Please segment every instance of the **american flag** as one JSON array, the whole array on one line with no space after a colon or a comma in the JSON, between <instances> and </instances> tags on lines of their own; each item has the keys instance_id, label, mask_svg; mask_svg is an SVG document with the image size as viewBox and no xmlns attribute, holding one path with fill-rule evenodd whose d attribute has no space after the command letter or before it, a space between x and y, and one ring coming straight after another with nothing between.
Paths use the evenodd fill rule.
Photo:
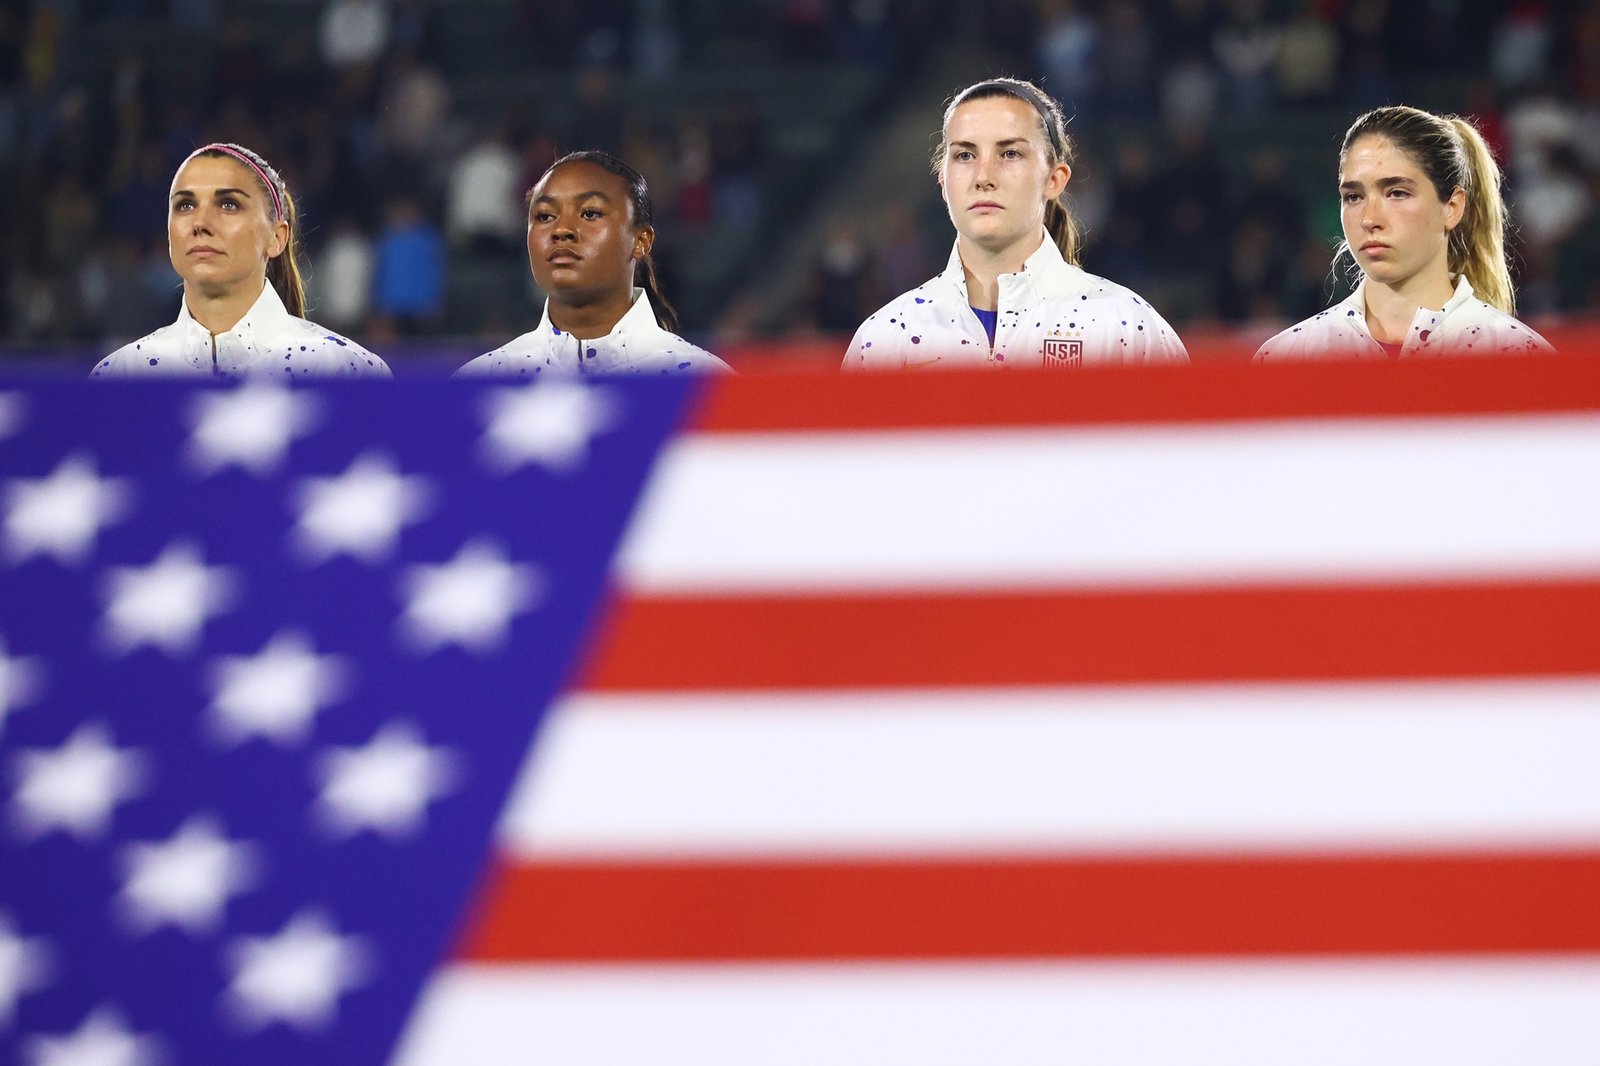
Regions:
<instances>
[{"instance_id":1,"label":"american flag","mask_svg":"<svg viewBox=\"0 0 1600 1066\"><path fill-rule=\"evenodd\" d=\"M1156 368L1071 375L735 379L690 384L691 422L662 452L612 569L616 592L578 678L542 724L497 826L470 906L444 917L397 996L394 1025L422 986L394 1055L402 1066L520 1063L1593 1063L1600 1051L1591 1018L1600 983L1600 362L1555 359L1368 366ZM400 693L442 692L402 739L452 755L412 852L375 866L393 836L371 826L336 846L368 846L335 873L379 875L348 916L307 888L244 928L249 893L230 896L217 928L259 950L289 936L323 945L322 981L283 979L282 1000L310 1014L308 991L349 973L320 1027L240 1013L239 952L211 953L201 1004L290 1061L369 1061L395 1037L362 1021L392 941L355 923L426 881L468 749L499 711L455 697L477 675L424 679L446 650L418 657ZM108 977L47 1018L55 987L85 987L38 962L56 931L11 906L12 1012L0 1034L35 1052L42 1034L151 1031L182 1047L142 997L110 1002ZM455 448L457 471L434 475L439 493L487 456L485 398L441 389L406 417L398 474L426 473L422 454ZM4 752L48 747L18 740L56 670L6 589L12 698ZM315 742L354 750L384 727L383 711L332 728L373 668L316 629L314 654L340 653L341 700L315 716ZM325 845L327 760L308 743L302 809L274 815ZM348 472L378 431L350 419L343 452L285 484ZM188 499L173 501L164 542L100 564L118 529L106 524L92 558L104 570L157 556ZM213 720L220 664L190 686L189 724ZM517 615L502 648L526 670L542 638ZM458 549L415 545L403 529L393 565L439 564ZM176 831L130 833L134 798L111 817L105 839L174 840ZM111 882L55 908L68 919L128 893ZM499 501L460 512L456 543L480 538ZM217 656L261 655L278 630L264 625ZM33 850L77 839L60 829L18 838ZM485 807L470 837L470 867L494 817ZM514 714L528 728L555 677ZM537 507L512 520L548 531L555 519ZM295 501L278 531L297 543ZM391 573L386 634L399 622ZM278 754L269 737L234 745ZM530 549L505 558L553 566Z\"/></svg>"},{"instance_id":2,"label":"american flag","mask_svg":"<svg viewBox=\"0 0 1600 1066\"><path fill-rule=\"evenodd\" d=\"M158 385L13 384L0 391L0 1062L58 1066L386 1062L420 985L451 941L496 820L543 710L563 682L626 517L658 445L678 419L685 388L551 382L535 388L455 389L434 384L293 390L257 385L211 391Z\"/></svg>"}]
</instances>

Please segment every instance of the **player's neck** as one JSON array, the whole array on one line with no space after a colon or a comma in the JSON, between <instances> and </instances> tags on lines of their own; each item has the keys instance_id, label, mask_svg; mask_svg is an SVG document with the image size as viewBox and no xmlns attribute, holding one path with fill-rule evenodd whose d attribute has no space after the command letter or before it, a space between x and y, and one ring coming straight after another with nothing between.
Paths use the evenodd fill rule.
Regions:
<instances>
[{"instance_id":1,"label":"player's neck","mask_svg":"<svg viewBox=\"0 0 1600 1066\"><path fill-rule=\"evenodd\" d=\"M1368 328L1374 338L1384 343L1403 343L1419 308L1442 309L1454 292L1448 272L1419 272L1394 284L1375 282L1369 278L1364 290L1365 311Z\"/></svg>"},{"instance_id":2,"label":"player's neck","mask_svg":"<svg viewBox=\"0 0 1600 1066\"><path fill-rule=\"evenodd\" d=\"M998 277L1004 274L1020 272L1031 255L1038 250L1044 238L1042 232L1037 237L1026 237L999 249L988 249L962 238L958 239L958 249L965 276L969 305L982 310L993 311L998 310Z\"/></svg>"},{"instance_id":3,"label":"player's neck","mask_svg":"<svg viewBox=\"0 0 1600 1066\"><path fill-rule=\"evenodd\" d=\"M622 294L610 294L594 300L573 303L551 299L548 306L548 317L555 327L581 340L595 340L609 335L632 306L637 290L631 287Z\"/></svg>"},{"instance_id":4,"label":"player's neck","mask_svg":"<svg viewBox=\"0 0 1600 1066\"><path fill-rule=\"evenodd\" d=\"M184 302L191 317L214 336L231 331L262 295L263 287L248 284L224 290L203 291L197 286L185 287Z\"/></svg>"}]
</instances>

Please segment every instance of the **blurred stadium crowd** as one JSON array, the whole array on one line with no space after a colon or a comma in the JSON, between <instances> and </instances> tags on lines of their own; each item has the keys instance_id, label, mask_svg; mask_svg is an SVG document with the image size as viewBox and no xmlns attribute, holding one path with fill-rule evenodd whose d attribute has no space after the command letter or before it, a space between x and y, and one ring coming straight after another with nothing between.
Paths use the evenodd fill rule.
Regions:
<instances>
[{"instance_id":1,"label":"blurred stadium crowd","mask_svg":"<svg viewBox=\"0 0 1600 1066\"><path fill-rule=\"evenodd\" d=\"M1193 323L1281 323L1311 314L1338 295L1328 266L1338 230L1334 180L1338 139L1356 113L1389 101L1473 115L1507 169L1522 314L1600 314L1600 0L985 0L329 0L20 0L0 8L0 342L12 350L103 348L172 320L179 296L165 250L166 193L173 170L194 146L219 139L255 147L281 170L301 205L314 318L381 351L421 337L498 342L531 326L539 311L523 253L523 192L557 153L591 146L614 150L647 174L656 197L659 268L693 338L850 331L884 300L938 271L952 234L930 178L909 189L864 181L848 216L823 207L893 115L919 115L932 143L943 97L971 75L1006 73L1036 79L1066 105L1080 153L1071 190L1088 238L1084 266L1144 293L1180 330ZM802 284L772 284L785 270Z\"/></svg>"}]
</instances>

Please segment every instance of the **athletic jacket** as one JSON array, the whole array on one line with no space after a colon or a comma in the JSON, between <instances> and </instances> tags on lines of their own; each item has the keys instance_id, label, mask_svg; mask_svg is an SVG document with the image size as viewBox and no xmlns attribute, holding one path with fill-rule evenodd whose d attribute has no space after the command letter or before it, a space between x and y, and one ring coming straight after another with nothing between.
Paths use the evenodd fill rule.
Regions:
<instances>
[{"instance_id":1,"label":"athletic jacket","mask_svg":"<svg viewBox=\"0 0 1600 1066\"><path fill-rule=\"evenodd\" d=\"M562 373L626 374L631 373L732 372L722 360L659 326L647 295L641 290L628 310L609 334L597 339L582 341L554 326L549 317L548 301L538 328L470 361L457 372L457 376L507 375L532 376L547 370Z\"/></svg>"},{"instance_id":2,"label":"athletic jacket","mask_svg":"<svg viewBox=\"0 0 1600 1066\"><path fill-rule=\"evenodd\" d=\"M385 362L365 348L310 321L290 314L271 284L266 284L260 297L230 331L214 336L191 316L184 301L176 322L116 350L93 369L91 376L97 378L155 375L230 377L316 377L393 376Z\"/></svg>"},{"instance_id":3,"label":"athletic jacket","mask_svg":"<svg viewBox=\"0 0 1600 1066\"><path fill-rule=\"evenodd\" d=\"M1067 369L1092 364L1186 363L1187 351L1171 328L1149 304L1128 289L1067 263L1047 234L1038 250L1029 257L1021 271L999 276L998 320L992 349L983 325L971 309L959 249L953 250L944 272L892 301L860 325L844 359L844 369L1017 368Z\"/></svg>"},{"instance_id":4,"label":"athletic jacket","mask_svg":"<svg viewBox=\"0 0 1600 1066\"><path fill-rule=\"evenodd\" d=\"M1399 353L1400 357L1430 357L1448 355L1550 354L1554 350L1539 334L1515 318L1477 299L1464 275L1458 281L1453 295L1440 310L1418 308ZM1388 354L1371 334L1366 321L1364 291L1367 283L1365 278L1347 299L1272 337L1256 352L1256 361L1283 361L1328 358L1388 358Z\"/></svg>"}]
</instances>

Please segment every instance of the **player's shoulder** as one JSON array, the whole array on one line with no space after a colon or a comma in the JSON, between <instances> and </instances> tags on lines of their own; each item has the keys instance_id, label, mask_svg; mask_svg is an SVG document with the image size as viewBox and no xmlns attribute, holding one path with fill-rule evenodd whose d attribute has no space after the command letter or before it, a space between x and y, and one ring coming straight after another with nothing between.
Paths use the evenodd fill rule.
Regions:
<instances>
[{"instance_id":1,"label":"player's shoulder","mask_svg":"<svg viewBox=\"0 0 1600 1066\"><path fill-rule=\"evenodd\" d=\"M542 374L553 366L549 337L542 331L537 329L518 336L498 347L471 360L456 371L454 377L483 377L487 376L528 377Z\"/></svg>"},{"instance_id":2,"label":"player's shoulder","mask_svg":"<svg viewBox=\"0 0 1600 1066\"><path fill-rule=\"evenodd\" d=\"M732 373L732 368L713 353L652 322L648 327L631 331L624 344L589 348L584 368L590 372L606 374L659 374L668 376L683 373Z\"/></svg>"},{"instance_id":3,"label":"player's shoulder","mask_svg":"<svg viewBox=\"0 0 1600 1066\"><path fill-rule=\"evenodd\" d=\"M1096 351L1117 361L1142 363L1187 361L1187 352L1175 330L1149 301L1129 287L1074 267L1071 282L1064 290L1047 301L1053 329L1068 335L1088 338Z\"/></svg>"},{"instance_id":4,"label":"player's shoulder","mask_svg":"<svg viewBox=\"0 0 1600 1066\"><path fill-rule=\"evenodd\" d=\"M1454 342L1482 348L1489 354L1551 354L1555 350L1546 339L1530 326L1513 315L1474 297L1461 310L1466 314L1458 314L1461 321L1459 328L1451 331Z\"/></svg>"},{"instance_id":5,"label":"player's shoulder","mask_svg":"<svg viewBox=\"0 0 1600 1066\"><path fill-rule=\"evenodd\" d=\"M1254 357L1256 361L1278 361L1312 357L1320 353L1342 337L1355 337L1363 331L1357 320L1361 313L1358 308L1342 303L1325 309L1284 329L1263 343Z\"/></svg>"},{"instance_id":6,"label":"player's shoulder","mask_svg":"<svg viewBox=\"0 0 1600 1066\"><path fill-rule=\"evenodd\" d=\"M724 360L708 350L697 345L674 333L663 331L663 340L655 358L656 365L650 368L663 374L684 373L731 373L732 369Z\"/></svg>"},{"instance_id":7,"label":"player's shoulder","mask_svg":"<svg viewBox=\"0 0 1600 1066\"><path fill-rule=\"evenodd\" d=\"M299 317L292 317L284 324L282 337L268 349L269 356L289 374L312 376L393 376L390 368L383 359L360 344L317 323Z\"/></svg>"},{"instance_id":8,"label":"player's shoulder","mask_svg":"<svg viewBox=\"0 0 1600 1066\"><path fill-rule=\"evenodd\" d=\"M161 370L164 361L178 357L175 342L179 328L174 324L168 324L118 348L98 362L91 371L91 377L99 378L123 376Z\"/></svg>"},{"instance_id":9,"label":"player's shoulder","mask_svg":"<svg viewBox=\"0 0 1600 1066\"><path fill-rule=\"evenodd\" d=\"M887 302L863 321L861 329L871 327L904 331L921 322L936 319L943 313L953 317L956 310L964 310L954 306L955 301L938 291L940 279L935 278L897 296Z\"/></svg>"},{"instance_id":10,"label":"player's shoulder","mask_svg":"<svg viewBox=\"0 0 1600 1066\"><path fill-rule=\"evenodd\" d=\"M1149 301L1127 286L1077 267L1077 271L1066 291L1055 297L1054 302L1070 307L1075 304L1085 309L1097 311L1123 311L1133 316L1165 321Z\"/></svg>"},{"instance_id":11,"label":"player's shoulder","mask_svg":"<svg viewBox=\"0 0 1600 1066\"><path fill-rule=\"evenodd\" d=\"M856 330L846 354L846 366L878 365L896 360L907 345L920 342L923 332L944 327L960 332L959 315L970 313L953 294L942 292L941 278L937 277L893 298L867 317Z\"/></svg>"}]
</instances>

